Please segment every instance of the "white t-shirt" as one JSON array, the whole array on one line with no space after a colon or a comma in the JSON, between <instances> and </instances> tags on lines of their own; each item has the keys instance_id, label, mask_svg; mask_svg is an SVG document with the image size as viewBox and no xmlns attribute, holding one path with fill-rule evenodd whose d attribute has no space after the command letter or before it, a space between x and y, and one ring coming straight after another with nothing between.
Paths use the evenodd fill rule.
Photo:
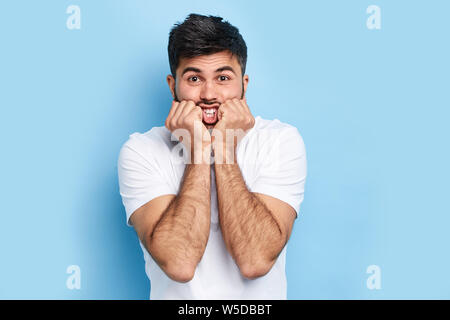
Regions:
<instances>
[{"instance_id":1,"label":"white t-shirt","mask_svg":"<svg viewBox=\"0 0 450 320\"><path fill-rule=\"evenodd\" d=\"M227 250L221 232L218 216L217 196L214 172L214 164L211 168L211 223L209 239L204 254L197 267L193 279L185 283L173 281L163 272L140 242L144 255L146 273L151 283L150 299L287 299L287 288L285 268L286 250L285 246L270 271L264 276L251 280L242 276L234 260ZM279 199L291 205L298 214L303 197L306 177L306 153L303 139L296 128L277 119L268 121L257 115L254 127L248 131L237 147L237 161L249 191L266 194ZM165 126L153 128L145 133L133 133L122 147L118 159L118 172L120 192L126 213L126 222L129 226L129 219L134 211L156 197L167 194L178 194L185 167L181 142L171 140L171 133Z\"/></svg>"}]
</instances>

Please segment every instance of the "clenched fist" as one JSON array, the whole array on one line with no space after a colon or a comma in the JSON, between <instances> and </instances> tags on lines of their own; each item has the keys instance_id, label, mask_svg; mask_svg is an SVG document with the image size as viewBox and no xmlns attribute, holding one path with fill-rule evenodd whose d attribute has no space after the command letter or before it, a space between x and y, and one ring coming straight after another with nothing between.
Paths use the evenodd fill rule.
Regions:
<instances>
[{"instance_id":1,"label":"clenched fist","mask_svg":"<svg viewBox=\"0 0 450 320\"><path fill-rule=\"evenodd\" d=\"M209 132L202 122L202 109L196 105L194 101L188 100L184 100L180 102L174 101L173 100L171 109L165 122L166 127L179 141L183 143L187 150L191 152L190 159L193 159L195 163L201 162L204 156L204 152L209 155L208 151L211 147L211 137Z\"/></svg>"},{"instance_id":2,"label":"clenched fist","mask_svg":"<svg viewBox=\"0 0 450 320\"><path fill-rule=\"evenodd\" d=\"M235 99L227 100L222 104L221 104L218 110L218 121L213 130L212 135L212 147L216 156L220 155L226 164L231 162L229 160L233 161L236 151L237 145L245 135L255 124L255 120L249 109L245 98L241 100L234 98ZM225 161L225 156L227 156L227 161Z\"/></svg>"}]
</instances>

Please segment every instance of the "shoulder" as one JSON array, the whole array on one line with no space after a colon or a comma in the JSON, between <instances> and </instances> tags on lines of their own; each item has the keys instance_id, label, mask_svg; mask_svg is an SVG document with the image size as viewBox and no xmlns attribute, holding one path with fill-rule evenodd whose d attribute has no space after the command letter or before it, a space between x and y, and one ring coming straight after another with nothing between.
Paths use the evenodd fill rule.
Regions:
<instances>
[{"instance_id":1,"label":"shoulder","mask_svg":"<svg viewBox=\"0 0 450 320\"><path fill-rule=\"evenodd\" d=\"M125 153L130 154L128 153L138 154L145 157L157 157L166 156L171 149L173 144L171 140L171 134L169 130L164 126L154 127L147 131L143 133L137 132L130 134L128 138L121 148L120 153L121 155Z\"/></svg>"},{"instance_id":2,"label":"shoulder","mask_svg":"<svg viewBox=\"0 0 450 320\"><path fill-rule=\"evenodd\" d=\"M255 126L251 129L254 133L258 134L265 133L271 133L277 135L282 135L290 133L292 134L297 133L300 135L297 128L294 126L285 122L283 122L276 118L274 119L265 119L259 116L255 116Z\"/></svg>"},{"instance_id":3,"label":"shoulder","mask_svg":"<svg viewBox=\"0 0 450 320\"><path fill-rule=\"evenodd\" d=\"M255 124L250 133L249 136L250 143L257 143L261 148L263 144L264 145L269 145L274 146L274 144L279 144L288 146L292 146L294 145L304 151L304 147L305 149L303 138L298 129L294 126L288 123L280 121L281 120L275 118L273 120L261 118L259 115L255 119Z\"/></svg>"}]
</instances>

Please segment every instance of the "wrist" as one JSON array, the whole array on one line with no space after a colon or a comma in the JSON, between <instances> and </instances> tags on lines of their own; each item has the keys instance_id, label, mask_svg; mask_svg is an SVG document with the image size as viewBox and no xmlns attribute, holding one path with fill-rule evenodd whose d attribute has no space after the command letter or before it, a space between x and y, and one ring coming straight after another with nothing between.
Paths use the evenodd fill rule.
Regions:
<instances>
[{"instance_id":1,"label":"wrist","mask_svg":"<svg viewBox=\"0 0 450 320\"><path fill-rule=\"evenodd\" d=\"M212 150L211 143L209 142L203 142L199 144L194 144L191 149L191 154L190 163L195 164L206 164L210 165L211 163L211 154Z\"/></svg>"},{"instance_id":2,"label":"wrist","mask_svg":"<svg viewBox=\"0 0 450 320\"><path fill-rule=\"evenodd\" d=\"M237 163L236 148L232 146L228 147L223 145L222 147L215 147L215 149L213 145L214 163L219 165L222 164L233 164Z\"/></svg>"}]
</instances>

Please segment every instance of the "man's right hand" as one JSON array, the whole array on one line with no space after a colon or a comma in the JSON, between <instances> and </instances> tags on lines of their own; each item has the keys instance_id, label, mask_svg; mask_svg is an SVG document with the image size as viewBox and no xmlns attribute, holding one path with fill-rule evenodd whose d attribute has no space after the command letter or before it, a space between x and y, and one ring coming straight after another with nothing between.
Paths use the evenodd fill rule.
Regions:
<instances>
[{"instance_id":1,"label":"man's right hand","mask_svg":"<svg viewBox=\"0 0 450 320\"><path fill-rule=\"evenodd\" d=\"M209 155L208 151L211 147L211 137L209 132L205 125L202 122L202 110L199 106L195 105L195 102L190 100L182 100L180 103L174 100L170 111L165 123L166 128L181 142L182 142L187 149L191 151L191 162L198 163L197 158L194 154L199 154L199 156L203 156L203 152L207 152L209 160ZM201 162L203 163L203 157Z\"/></svg>"}]
</instances>

